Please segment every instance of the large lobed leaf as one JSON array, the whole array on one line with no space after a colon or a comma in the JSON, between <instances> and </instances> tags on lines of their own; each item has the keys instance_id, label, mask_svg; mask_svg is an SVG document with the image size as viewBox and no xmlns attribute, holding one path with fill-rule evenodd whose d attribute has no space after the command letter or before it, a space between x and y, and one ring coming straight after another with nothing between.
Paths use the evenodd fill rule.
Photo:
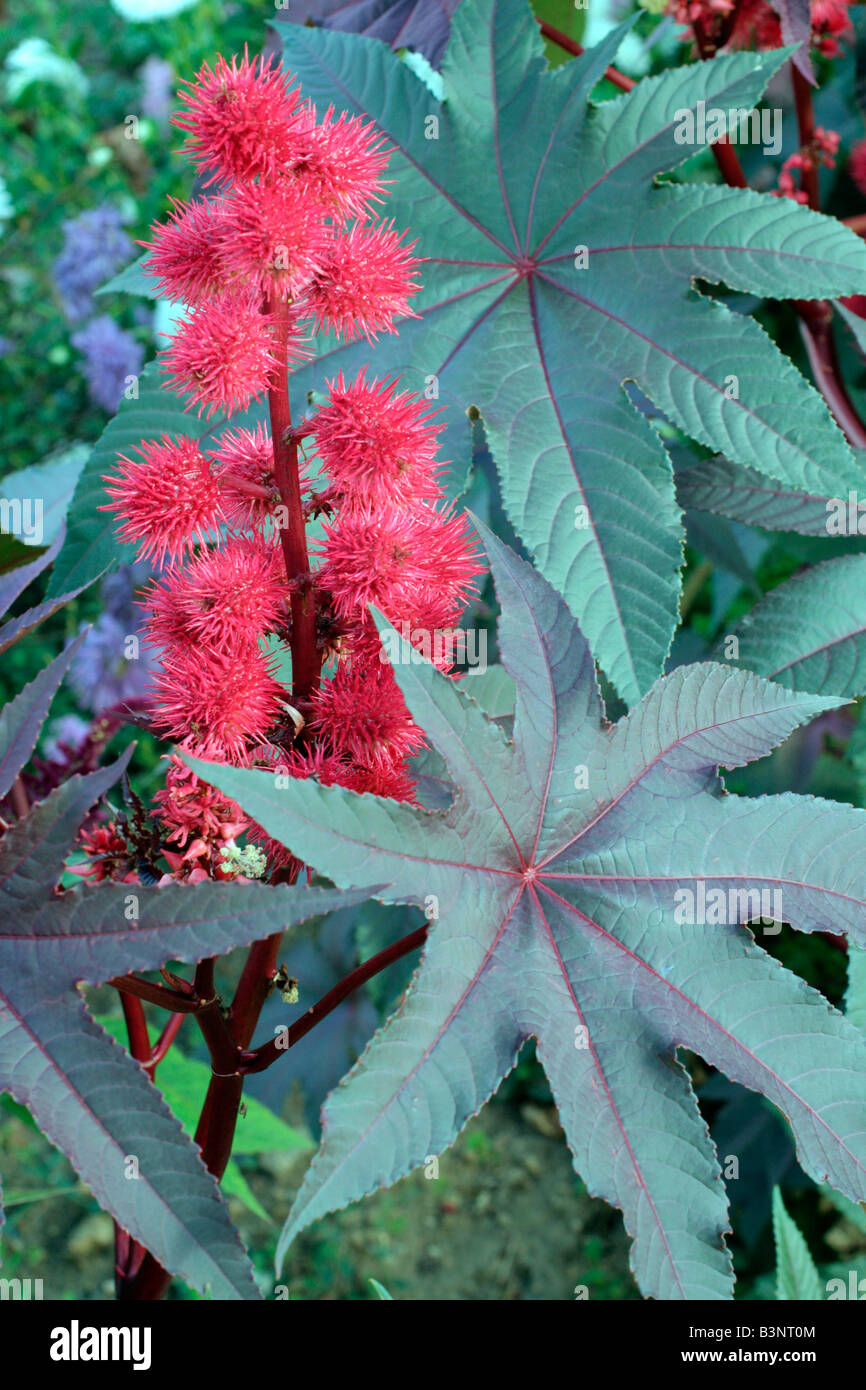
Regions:
<instances>
[{"instance_id":1,"label":"large lobed leaf","mask_svg":"<svg viewBox=\"0 0 866 1390\"><path fill-rule=\"evenodd\" d=\"M56 887L76 831L91 805L117 780L129 755L111 767L67 781L7 832L0 843L0 1087L29 1109L42 1130L68 1157L101 1204L171 1272L218 1298L258 1298L251 1267L215 1183L195 1147L141 1067L96 1025L77 991L81 983L96 984L129 971L157 968L170 959L192 962L279 931L315 915L369 897L369 890L347 895L336 890L242 884L171 885L161 888L106 883L61 894ZM130 1166L130 1157L138 1160L137 1177Z\"/></svg>"},{"instance_id":2,"label":"large lobed leaf","mask_svg":"<svg viewBox=\"0 0 866 1390\"><path fill-rule=\"evenodd\" d=\"M457 790L447 813L433 812L305 781L279 787L268 773L189 762L304 860L332 874L344 887L380 878L388 901L433 904L439 910L407 997L324 1108L322 1150L311 1166L279 1248L314 1219L398 1178L445 1148L503 1080L530 1035L548 1075L577 1169L591 1191L620 1206L634 1243L633 1268L643 1292L664 1298L728 1298L734 1281L724 1242L728 1210L718 1162L677 1049L689 1048L735 1081L765 1095L789 1118L804 1169L856 1199L866 1197L866 1046L854 1027L818 994L759 948L744 924L764 911L748 893L780 891L782 916L801 930L829 929L866 942L865 812L798 796L742 798L724 794L716 769L762 757L803 722L840 701L790 692L751 673L711 663L681 668L658 682L633 711L612 728L604 719L589 648L564 603L534 570L484 532L500 606L500 653L517 689L513 741L452 681L403 652L394 670L415 719L435 745ZM688 889L697 901L704 892L738 890L720 925L678 921L676 893Z\"/></svg>"},{"instance_id":3,"label":"large lobed leaf","mask_svg":"<svg viewBox=\"0 0 866 1390\"><path fill-rule=\"evenodd\" d=\"M630 94L594 107L588 98L622 36L615 32L592 52L548 72L536 23L523 0L464 0L456 12L442 67L445 95L441 104L395 54L371 39L291 25L281 27L287 64L313 99L373 118L395 148L388 213L418 236L425 286L413 305L422 315L376 345L376 372L401 371L419 392L437 382L439 399L452 407L448 452L459 461L466 453L463 412L472 404L481 410L500 473L508 517L542 570L579 616L595 657L629 702L645 691L662 668L676 622L681 526L668 457L656 433L627 397L623 384L631 379L691 437L788 486L838 495L857 482L850 451L819 398L754 322L693 291L694 278L776 298L844 294L866 283L866 248L846 227L785 200L711 185L653 183L699 146L676 143L680 116L700 103L725 111L752 107L788 52L731 54L641 81ZM344 346L324 338L319 361L294 378L301 389L322 385L323 376L355 368L370 355L366 343ZM588 249L588 269L577 268L575 251Z\"/></svg>"},{"instance_id":4,"label":"large lobed leaf","mask_svg":"<svg viewBox=\"0 0 866 1390\"><path fill-rule=\"evenodd\" d=\"M848 697L866 694L866 554L850 554L826 561L808 569L775 588L748 614L734 635L738 639L737 662L791 689Z\"/></svg>"}]
</instances>

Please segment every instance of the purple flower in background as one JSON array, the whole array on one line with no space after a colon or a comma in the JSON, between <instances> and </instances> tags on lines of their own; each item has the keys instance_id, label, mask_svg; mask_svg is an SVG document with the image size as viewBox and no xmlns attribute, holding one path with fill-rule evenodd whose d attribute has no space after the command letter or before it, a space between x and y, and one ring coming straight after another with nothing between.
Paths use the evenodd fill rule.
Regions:
<instances>
[{"instance_id":1,"label":"purple flower in background","mask_svg":"<svg viewBox=\"0 0 866 1390\"><path fill-rule=\"evenodd\" d=\"M72 345L85 356L84 372L91 398L108 412L116 411L129 377L140 375L144 360L144 349L130 333L120 328L110 316L103 315L93 319L71 337Z\"/></svg>"},{"instance_id":2,"label":"purple flower in background","mask_svg":"<svg viewBox=\"0 0 866 1390\"><path fill-rule=\"evenodd\" d=\"M152 54L147 59L140 70L139 75L141 82L141 106L143 114L151 119L162 129L167 129L173 105L176 78L172 64Z\"/></svg>"},{"instance_id":3,"label":"purple flower in background","mask_svg":"<svg viewBox=\"0 0 866 1390\"><path fill-rule=\"evenodd\" d=\"M63 223L64 245L54 264L53 272L65 315L70 322L80 322L95 311L93 291L131 260L134 253L134 245L123 229L123 219L118 209L106 204L87 211Z\"/></svg>"},{"instance_id":4,"label":"purple flower in background","mask_svg":"<svg viewBox=\"0 0 866 1390\"><path fill-rule=\"evenodd\" d=\"M101 586L103 609L70 667L68 681L82 704L97 714L115 705L140 700L146 695L152 674L159 667L159 649L150 644L143 633L143 614L136 600L136 591L154 573L149 564L140 562L124 567L106 577Z\"/></svg>"}]
</instances>

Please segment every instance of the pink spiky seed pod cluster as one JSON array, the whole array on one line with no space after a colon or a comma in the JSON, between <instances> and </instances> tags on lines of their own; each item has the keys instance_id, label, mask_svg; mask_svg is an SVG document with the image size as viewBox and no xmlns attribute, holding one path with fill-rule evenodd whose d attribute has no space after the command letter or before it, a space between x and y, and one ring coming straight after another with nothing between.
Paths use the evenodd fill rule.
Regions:
<instances>
[{"instance_id":1,"label":"pink spiky seed pod cluster","mask_svg":"<svg viewBox=\"0 0 866 1390\"><path fill-rule=\"evenodd\" d=\"M304 359L309 330L331 329L348 338L394 331L394 319L412 313L408 302L418 287L413 249L390 223L371 221L373 205L381 200L389 153L374 125L329 108L322 120L278 66L246 56L240 61L218 58L213 68L205 64L193 82L181 84L182 109L172 120L187 133L186 151L212 181L220 181L219 197L188 203L175 202L167 222L154 228L145 269L158 280L160 292L190 307L189 321L180 326L163 358L171 387L207 414L244 409L271 386L278 366L272 351L273 322L267 310L277 302L292 301L289 361Z\"/></svg>"},{"instance_id":2,"label":"pink spiky seed pod cluster","mask_svg":"<svg viewBox=\"0 0 866 1390\"><path fill-rule=\"evenodd\" d=\"M191 438L147 440L105 480L120 537L163 566L144 598L149 637L164 650L152 694L152 727L184 749L204 757L404 800L416 797L407 760L425 744L387 663L367 604L373 603L399 628L437 637L437 661L451 671L452 638L482 568L469 524L446 503L434 411L393 382L369 379L365 367L354 381L332 380L326 399L296 433L294 458L302 521L321 517L314 568L302 575L287 566L285 496L271 435L265 427L227 429L207 449ZM369 224L368 206L382 195L386 159L372 127L329 110L322 122L278 68L246 58L204 68L184 94L185 111L177 118L194 161L223 185L211 202L178 205L152 238L148 269L192 311L165 357L170 384L203 410L230 413L264 390L279 395L278 376L304 357L303 335L313 326L372 340L408 310L417 264L390 223ZM156 808L170 847L166 856L176 878L228 877L227 853L241 834L263 846L273 869L293 862L235 804L197 777L174 755ZM293 639L293 615L299 594L313 595L317 671L328 665L328 676L301 701L279 680L279 651ZM297 454L299 439L312 437L319 465Z\"/></svg>"}]
</instances>

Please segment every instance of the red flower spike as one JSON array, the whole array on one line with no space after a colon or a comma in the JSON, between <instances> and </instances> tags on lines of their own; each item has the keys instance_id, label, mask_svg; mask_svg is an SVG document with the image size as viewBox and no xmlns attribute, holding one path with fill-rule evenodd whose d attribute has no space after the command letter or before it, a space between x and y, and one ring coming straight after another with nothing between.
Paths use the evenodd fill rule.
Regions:
<instances>
[{"instance_id":1,"label":"red flower spike","mask_svg":"<svg viewBox=\"0 0 866 1390\"><path fill-rule=\"evenodd\" d=\"M117 511L122 519L118 532L119 539L139 545L139 558L160 561L179 558L220 524L222 517L219 486L208 459L194 440L185 437L175 440L164 434L161 441L145 441L136 450L142 457L141 461L119 456L117 474L105 476L106 491L113 500L99 509Z\"/></svg>"},{"instance_id":2,"label":"red flower spike","mask_svg":"<svg viewBox=\"0 0 866 1390\"><path fill-rule=\"evenodd\" d=\"M330 234L322 219L321 210L300 185L245 184L233 190L225 205L227 232L223 261L228 282L250 285L261 295L272 292L283 298L295 298L322 268Z\"/></svg>"},{"instance_id":3,"label":"red flower spike","mask_svg":"<svg viewBox=\"0 0 866 1390\"><path fill-rule=\"evenodd\" d=\"M283 690L273 677L271 660L255 647L230 655L203 648L183 645L167 649L163 655L163 667L156 679L153 692L153 722L155 727L169 737L195 744L202 757L218 757L233 762L245 762L249 740L263 740L279 714Z\"/></svg>"},{"instance_id":4,"label":"red flower spike","mask_svg":"<svg viewBox=\"0 0 866 1390\"><path fill-rule=\"evenodd\" d=\"M207 202L182 203L172 199L172 210L169 220L152 228L154 240L140 243L151 250L151 254L143 263L143 268L157 280L159 293L186 304L195 304L218 295L226 284L222 262L225 228L223 216L224 199Z\"/></svg>"},{"instance_id":5,"label":"red flower spike","mask_svg":"<svg viewBox=\"0 0 866 1390\"><path fill-rule=\"evenodd\" d=\"M246 292L225 295L194 310L190 318L180 326L169 348L161 355L171 388L178 394L191 394L190 408L196 404L209 418L219 411L229 414L246 406L270 387L276 366L270 316L261 312L255 299Z\"/></svg>"},{"instance_id":6,"label":"red flower spike","mask_svg":"<svg viewBox=\"0 0 866 1390\"><path fill-rule=\"evenodd\" d=\"M309 286L304 302L304 310L312 315L317 330L326 327L350 340L362 334L370 341L381 331L394 331L394 318L400 316L418 317L409 309L408 299L421 288L415 277L420 261L411 255L416 243L404 245L392 222L375 226L357 224L335 236L324 254L322 269Z\"/></svg>"},{"instance_id":7,"label":"red flower spike","mask_svg":"<svg viewBox=\"0 0 866 1390\"><path fill-rule=\"evenodd\" d=\"M403 505L438 499L444 494L437 475L444 465L435 463L437 436L442 427L431 423L433 414L407 392L397 392L397 383L367 381L363 372L347 386L341 373L329 386L330 401L318 410L312 421L318 452L333 484L334 492L344 506L379 507L390 502Z\"/></svg>"},{"instance_id":8,"label":"red flower spike","mask_svg":"<svg viewBox=\"0 0 866 1390\"><path fill-rule=\"evenodd\" d=\"M187 133L185 148L192 160L202 168L212 171L211 182L220 177L238 181L273 178L291 151L290 133L301 99L298 89L289 87L291 78L269 60L257 59L250 61L246 50L240 63L235 56L230 64L220 55L212 69L205 62L194 82L181 82L179 96L186 109L174 115L171 122Z\"/></svg>"},{"instance_id":9,"label":"red flower spike","mask_svg":"<svg viewBox=\"0 0 866 1390\"><path fill-rule=\"evenodd\" d=\"M165 788L156 792L154 798L158 809L154 812L168 831L167 839L185 849L188 843L202 838L211 843L216 842L217 849L229 838L234 838L248 828L249 823L238 806L221 792L205 783L176 755L170 755ZM190 752L199 752L191 747Z\"/></svg>"},{"instance_id":10,"label":"red flower spike","mask_svg":"<svg viewBox=\"0 0 866 1390\"><path fill-rule=\"evenodd\" d=\"M854 32L845 0L811 0L811 15L812 41L816 48L826 57L831 58L839 56L843 50L837 40L852 41Z\"/></svg>"}]
</instances>

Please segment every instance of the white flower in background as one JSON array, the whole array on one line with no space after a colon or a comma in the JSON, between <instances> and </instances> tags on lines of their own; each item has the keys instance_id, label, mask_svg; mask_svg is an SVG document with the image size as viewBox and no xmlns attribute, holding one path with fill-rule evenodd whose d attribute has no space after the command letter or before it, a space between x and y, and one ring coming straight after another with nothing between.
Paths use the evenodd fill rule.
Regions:
<instances>
[{"instance_id":1,"label":"white flower in background","mask_svg":"<svg viewBox=\"0 0 866 1390\"><path fill-rule=\"evenodd\" d=\"M9 53L5 61L5 92L9 101L13 102L35 82L47 82L60 88L67 95L77 100L85 98L89 88L88 79L77 63L58 54L47 41L38 36L24 40Z\"/></svg>"},{"instance_id":2,"label":"white flower in background","mask_svg":"<svg viewBox=\"0 0 866 1390\"><path fill-rule=\"evenodd\" d=\"M111 0L112 8L126 20L132 22L147 23L173 16L193 7L200 0Z\"/></svg>"}]
</instances>

